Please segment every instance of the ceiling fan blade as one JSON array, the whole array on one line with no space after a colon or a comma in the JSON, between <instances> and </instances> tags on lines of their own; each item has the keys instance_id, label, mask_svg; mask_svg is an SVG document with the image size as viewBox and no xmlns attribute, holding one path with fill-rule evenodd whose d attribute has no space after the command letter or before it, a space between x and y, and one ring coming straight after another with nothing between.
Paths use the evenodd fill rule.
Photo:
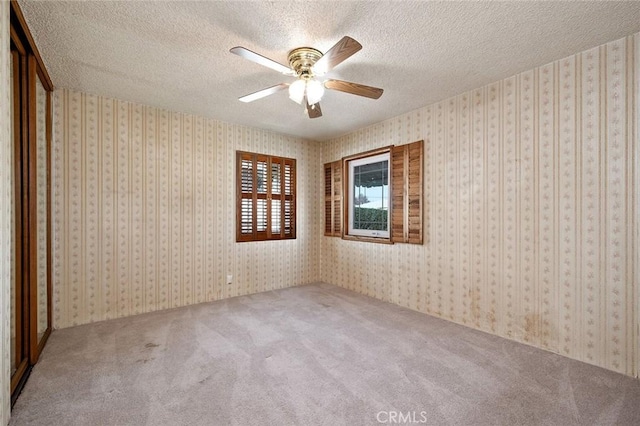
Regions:
<instances>
[{"instance_id":1,"label":"ceiling fan blade","mask_svg":"<svg viewBox=\"0 0 640 426\"><path fill-rule=\"evenodd\" d=\"M239 100L246 103L254 101L265 97L287 88L289 85L285 83L283 83L249 94L239 98Z\"/></svg>"},{"instance_id":2,"label":"ceiling fan blade","mask_svg":"<svg viewBox=\"0 0 640 426\"><path fill-rule=\"evenodd\" d=\"M360 50L362 46L359 42L347 36L345 36L322 56L313 66L313 72L317 75L323 75Z\"/></svg>"},{"instance_id":3,"label":"ceiling fan blade","mask_svg":"<svg viewBox=\"0 0 640 426\"><path fill-rule=\"evenodd\" d=\"M313 119L314 118L318 118L322 116L322 113L319 102L313 105L309 105L308 101L307 103L306 101L306 110L309 117L309 118Z\"/></svg>"},{"instance_id":4,"label":"ceiling fan blade","mask_svg":"<svg viewBox=\"0 0 640 426\"><path fill-rule=\"evenodd\" d=\"M325 88L344 92L360 96L376 99L380 98L383 93L383 89L378 88L359 84L340 80L328 80L324 82Z\"/></svg>"},{"instance_id":5,"label":"ceiling fan blade","mask_svg":"<svg viewBox=\"0 0 640 426\"><path fill-rule=\"evenodd\" d=\"M230 52L266 67L270 68L283 74L290 75L296 74L288 67L284 65L266 57L240 46L230 49Z\"/></svg>"}]
</instances>

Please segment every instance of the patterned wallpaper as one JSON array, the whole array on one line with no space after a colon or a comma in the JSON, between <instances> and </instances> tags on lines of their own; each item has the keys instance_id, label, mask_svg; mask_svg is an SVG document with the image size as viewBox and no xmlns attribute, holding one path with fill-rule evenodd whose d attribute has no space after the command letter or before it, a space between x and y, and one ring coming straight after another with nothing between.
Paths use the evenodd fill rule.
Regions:
<instances>
[{"instance_id":1,"label":"patterned wallpaper","mask_svg":"<svg viewBox=\"0 0 640 426\"><path fill-rule=\"evenodd\" d=\"M204 118L66 90L54 92L54 138L52 150L53 194L53 284L54 326L58 328L313 282L319 277L322 206L320 197L321 149L318 143ZM297 158L297 240L235 243L235 153L237 149ZM233 274L233 285L225 285L227 274Z\"/></svg>"},{"instance_id":2,"label":"patterned wallpaper","mask_svg":"<svg viewBox=\"0 0 640 426\"><path fill-rule=\"evenodd\" d=\"M382 146L425 139L426 176L425 191L429 207L425 246L369 244L322 236L322 280L371 296L637 377L640 353L638 346L640 277L639 243L640 161L637 132L639 118L640 34L595 48L338 138L323 145L323 162Z\"/></svg>"},{"instance_id":3,"label":"patterned wallpaper","mask_svg":"<svg viewBox=\"0 0 640 426\"><path fill-rule=\"evenodd\" d=\"M10 117L11 110L10 87L10 47L9 31L10 3L6 1L0 1L0 94L1 98L0 103L0 425L8 424L10 413L10 309L9 301L10 297L11 237L13 233L11 226L13 192L12 166L13 162L13 146L10 135L11 124Z\"/></svg>"}]
</instances>

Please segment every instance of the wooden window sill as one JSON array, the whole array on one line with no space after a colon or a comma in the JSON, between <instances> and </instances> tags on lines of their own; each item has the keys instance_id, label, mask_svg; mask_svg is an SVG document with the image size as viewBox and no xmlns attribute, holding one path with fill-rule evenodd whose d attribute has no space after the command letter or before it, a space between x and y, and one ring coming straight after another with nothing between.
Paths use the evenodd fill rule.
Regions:
<instances>
[{"instance_id":1,"label":"wooden window sill","mask_svg":"<svg viewBox=\"0 0 640 426\"><path fill-rule=\"evenodd\" d=\"M383 244L394 244L393 241L392 242L390 238L383 238L369 237L349 235L344 235L342 238L345 240L357 241L374 243Z\"/></svg>"}]
</instances>

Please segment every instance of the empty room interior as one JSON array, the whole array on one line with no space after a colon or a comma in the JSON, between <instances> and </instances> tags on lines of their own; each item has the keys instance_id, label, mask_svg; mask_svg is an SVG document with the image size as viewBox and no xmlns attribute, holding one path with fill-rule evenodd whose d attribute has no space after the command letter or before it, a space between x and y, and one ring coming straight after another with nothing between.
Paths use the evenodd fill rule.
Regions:
<instances>
[{"instance_id":1,"label":"empty room interior","mask_svg":"<svg viewBox=\"0 0 640 426\"><path fill-rule=\"evenodd\" d=\"M0 0L0 425L364 425L387 424L474 425L639 425L640 419L640 2L634 1L448 1L51 1Z\"/></svg>"}]
</instances>

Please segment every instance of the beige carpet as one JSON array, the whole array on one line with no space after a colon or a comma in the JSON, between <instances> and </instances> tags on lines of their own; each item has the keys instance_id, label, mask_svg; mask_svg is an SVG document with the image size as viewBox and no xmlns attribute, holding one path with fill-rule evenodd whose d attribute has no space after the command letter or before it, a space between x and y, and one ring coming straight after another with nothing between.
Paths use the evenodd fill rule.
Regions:
<instances>
[{"instance_id":1,"label":"beige carpet","mask_svg":"<svg viewBox=\"0 0 640 426\"><path fill-rule=\"evenodd\" d=\"M55 331L12 413L11 425L321 425L359 425L411 423L442 424L557 424L640 424L640 381L628 377L391 305L328 284L315 284Z\"/></svg>"}]
</instances>

